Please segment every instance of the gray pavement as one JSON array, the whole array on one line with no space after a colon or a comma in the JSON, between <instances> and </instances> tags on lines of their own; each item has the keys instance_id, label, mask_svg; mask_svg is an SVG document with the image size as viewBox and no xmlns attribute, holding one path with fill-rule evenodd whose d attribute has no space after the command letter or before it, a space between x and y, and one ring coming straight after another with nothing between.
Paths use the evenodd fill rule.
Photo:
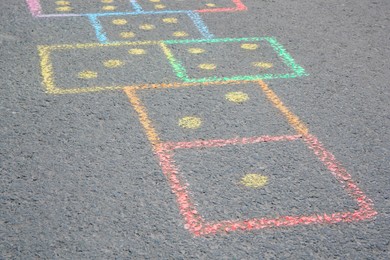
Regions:
<instances>
[{"instance_id":1,"label":"gray pavement","mask_svg":"<svg viewBox=\"0 0 390 260\"><path fill-rule=\"evenodd\" d=\"M33 17L25 0L0 2L1 25L0 164L0 258L5 259L377 259L389 259L390 236L389 161L390 2L385 0L275 1L241 0L248 9L228 12L181 13L105 16ZM126 1L57 1L41 0L42 14L103 12L135 11ZM189 1L145 1L138 1L147 10L236 8L229 0ZM337 212L357 212L361 205L348 188L349 180L341 184L336 175L344 167L364 194L365 200L372 208L359 217L338 217ZM291 113L296 114L309 130L336 159L332 160L324 150L308 148L307 135L291 122ZM228 85L224 80L238 75L240 80L261 78L291 112L284 112L257 82L234 82ZM165 42L175 61L154 43L128 44L124 42L170 40L207 39L202 41ZM285 216L325 216L331 219L312 222L285 220ZM266 183L249 184L244 180L248 173L266 178ZM262 142L264 136L296 138L292 140ZM183 77L173 63L180 63L186 70L187 78ZM123 92L123 86L142 86L136 92ZM200 232L191 217L204 219ZM337 159L343 165L332 172L328 169ZM218 230L211 231L206 224L224 223ZM229 226L233 220L246 224L234 230ZM294 66L282 55L279 46L295 61ZM200 120L188 125L181 118L194 117ZM205 53L191 54L189 49L201 49ZM236 93L240 101L229 98L228 93ZM271 224L259 225L263 219L272 219ZM168 170L164 155L175 170ZM253 225L247 224L247 219L260 220ZM162 152L159 144L169 142ZM211 38L228 40L213 43ZM49 52L51 65L44 59Z\"/></svg>"}]
</instances>

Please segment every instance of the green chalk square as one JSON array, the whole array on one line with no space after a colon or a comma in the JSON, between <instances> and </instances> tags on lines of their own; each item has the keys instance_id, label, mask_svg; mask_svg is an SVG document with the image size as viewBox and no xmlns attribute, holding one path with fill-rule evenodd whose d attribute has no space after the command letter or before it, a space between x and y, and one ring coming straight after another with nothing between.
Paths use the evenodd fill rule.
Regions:
<instances>
[{"instance_id":1,"label":"green chalk square","mask_svg":"<svg viewBox=\"0 0 390 260\"><path fill-rule=\"evenodd\" d=\"M287 68L291 70L289 73L276 73L272 74L266 73L250 75L236 75L224 77L213 76L209 77L195 78L189 77L186 69L182 62L176 58L172 52L168 59L176 75L185 82L197 82L201 83L204 82L227 81L235 81L244 80L244 81L286 78L294 78L308 75L300 65L296 64L294 60L281 44L273 37L255 37L253 38L228 38L206 39L175 40L169 40L163 41L171 51L170 45L202 43L218 43L247 42L266 42L276 53L278 57Z\"/></svg>"}]
</instances>

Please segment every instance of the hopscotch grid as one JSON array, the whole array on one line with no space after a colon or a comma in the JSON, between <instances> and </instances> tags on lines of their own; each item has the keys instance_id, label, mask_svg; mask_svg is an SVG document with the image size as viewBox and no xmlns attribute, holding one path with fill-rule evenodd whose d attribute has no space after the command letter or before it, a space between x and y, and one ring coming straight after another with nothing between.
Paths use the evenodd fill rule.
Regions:
<instances>
[{"instance_id":1,"label":"hopscotch grid","mask_svg":"<svg viewBox=\"0 0 390 260\"><path fill-rule=\"evenodd\" d=\"M289 124L297 131L298 135L279 136L241 137L242 138L207 140L198 140L187 142L162 142L159 138L157 142L153 133L158 136L157 132L147 114L147 110L136 95L136 89L124 89L131 103L138 114L141 123L148 138L151 142L154 151L159 159L162 170L164 174L167 178L173 192L176 196L180 212L186 222L185 227L195 236L205 236L213 234L240 231L244 231L257 230L266 228L315 224L331 224L343 222L352 222L371 219L378 214L373 208L372 202L358 187L344 168L338 163L333 155L325 149L315 136L311 135L303 122L292 112L287 108L275 93L268 86L264 81L258 81L259 86L273 106L279 110ZM173 159L175 149L194 149L199 148L222 147L228 145L243 145L262 142L266 143L274 141L296 141L301 139L339 182L349 196L357 202L359 209L345 212L335 212L329 215L328 213L298 216L296 215L286 216L282 216L278 218L254 218L241 220L205 221L197 211L195 204L187 188L188 184L184 182L182 177Z\"/></svg>"},{"instance_id":2,"label":"hopscotch grid","mask_svg":"<svg viewBox=\"0 0 390 260\"><path fill-rule=\"evenodd\" d=\"M293 78L308 75L302 67L297 64L283 46L273 37L233 38L214 39L214 35L210 33L199 14L210 12L227 12L248 10L246 6L239 0L230 0L237 6L233 8L221 8L194 10L144 11L137 0L129 0L130 5L136 12L91 13L81 14L42 14L42 8L39 0L26 0L31 13L34 17L69 17L76 16L87 17L95 30L95 34L100 43L88 44L69 44L45 46L38 46L43 84L49 94L71 94L93 92L108 90L120 90L124 91L136 112L155 153L159 159L163 173L166 177L177 200L180 212L184 219L186 228L196 236L202 236L224 232L244 231L275 227L360 221L373 218L377 213L373 208L373 203L360 189L351 177L330 152L325 149L315 136L311 135L307 127L295 114L290 111L262 79ZM256 218L240 220L231 220L207 222L199 215L187 189L188 184L184 182L173 159L175 149L190 149L216 147L222 147L228 145L242 145L262 142L287 141L303 141L339 182L350 196L357 201L359 209L351 212L337 212L330 215L324 214L319 214L304 216L283 216L276 219L266 218ZM148 115L146 108L136 94L137 90L173 88L199 86L217 86L245 84L256 81L266 97L296 131L298 135L274 136L244 137L229 139L207 140L196 140L188 142L162 142ZM115 46L127 46L141 45L159 45L171 65L176 76L185 82L169 83L147 83L130 86L106 86L66 89L57 88L54 81L53 66L50 56L51 51L58 50L91 48ZM266 74L250 76L211 77L196 79L188 78L187 72L181 63L176 60L168 45L177 44L226 42L256 41L266 40L282 60L294 73L280 74ZM187 14L205 39L175 40L127 42L121 41L109 42L98 17L132 15L181 14Z\"/></svg>"},{"instance_id":3,"label":"hopscotch grid","mask_svg":"<svg viewBox=\"0 0 390 260\"><path fill-rule=\"evenodd\" d=\"M307 75L302 67L296 64L293 59L282 46L272 37L233 38L194 39L180 40L146 41L138 41L130 42L124 41L106 42L107 38L99 26L98 18L94 16L89 17L95 24L95 29L101 37L101 43L89 43L69 44L55 45L39 46L39 48L49 56L48 61L51 62L50 57L50 52L60 50L103 47L124 46L147 45L158 45L171 65L173 71L182 82L183 86L188 86L200 84L208 85L213 82L217 83L234 81L239 82L246 82L270 79L282 79L293 78ZM270 42L271 46L275 46L275 52L277 49L279 57L292 69L295 69L299 73L275 74L246 75L225 77L216 77L196 79L192 79L188 78L187 71L180 61L176 59L174 55L169 48L169 45L179 44L202 43L238 42L252 42L254 41L265 41ZM80 88L76 87L64 89L55 87L53 69L48 70L41 66L42 73L46 78L50 78L50 81L44 79L44 83L49 83L46 88L48 93L57 94L69 94L93 92L108 90L115 90L127 87L138 88L148 88L147 85L151 88L158 88L158 86L164 87L164 83L145 83L133 85L121 86L99 86ZM181 83L172 83L176 86ZM183 84L188 83L189 85Z\"/></svg>"}]
</instances>

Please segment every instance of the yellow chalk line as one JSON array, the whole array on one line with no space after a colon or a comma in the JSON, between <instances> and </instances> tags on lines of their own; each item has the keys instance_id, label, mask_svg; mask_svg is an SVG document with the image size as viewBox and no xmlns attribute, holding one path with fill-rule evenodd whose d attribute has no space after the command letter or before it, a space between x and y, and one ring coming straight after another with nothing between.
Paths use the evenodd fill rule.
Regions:
<instances>
[{"instance_id":1,"label":"yellow chalk line","mask_svg":"<svg viewBox=\"0 0 390 260\"><path fill-rule=\"evenodd\" d=\"M137 41L135 42L116 42L107 44L97 43L83 43L71 44L51 45L42 45L38 46L38 48L42 48L43 47L48 49L49 51L56 50L76 49L83 48L107 47L125 46L142 45L156 45L160 44L160 41Z\"/></svg>"},{"instance_id":2,"label":"yellow chalk line","mask_svg":"<svg viewBox=\"0 0 390 260\"><path fill-rule=\"evenodd\" d=\"M254 81L224 81L222 82L204 82L200 83L196 82L192 83L181 82L171 83L151 83L138 85L128 86L113 86L91 87L80 88L66 89L62 89L54 87L52 83L51 86L45 84L48 93L53 94L72 94L87 93L105 91L119 90L128 89L138 90L153 89L159 89L176 88L198 86L198 87L205 86L219 85L240 84L246 84ZM52 75L50 71L46 74Z\"/></svg>"},{"instance_id":3,"label":"yellow chalk line","mask_svg":"<svg viewBox=\"0 0 390 260\"><path fill-rule=\"evenodd\" d=\"M55 93L56 91L56 87L54 86L53 75L53 69L52 64L50 60L50 52L48 48L44 46L38 46L38 53L40 57L41 61L40 60L41 72L43 78L42 82L46 89L48 93Z\"/></svg>"}]
</instances>

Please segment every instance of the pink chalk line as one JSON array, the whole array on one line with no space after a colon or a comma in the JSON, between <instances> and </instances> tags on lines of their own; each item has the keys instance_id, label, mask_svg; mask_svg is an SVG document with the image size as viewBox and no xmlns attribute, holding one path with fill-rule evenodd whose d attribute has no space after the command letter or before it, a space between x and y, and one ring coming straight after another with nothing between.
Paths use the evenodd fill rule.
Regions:
<instances>
[{"instance_id":1,"label":"pink chalk line","mask_svg":"<svg viewBox=\"0 0 390 260\"><path fill-rule=\"evenodd\" d=\"M38 0L26 0L30 11L33 16L37 16L41 15L42 9L40 3L40 1Z\"/></svg>"},{"instance_id":2,"label":"pink chalk line","mask_svg":"<svg viewBox=\"0 0 390 260\"><path fill-rule=\"evenodd\" d=\"M227 139L205 140L198 140L187 142L166 142L162 144L164 149L172 150L177 149L184 149L204 147L222 147L227 145L248 144L252 144L264 142L288 141L293 141L303 137L300 135L292 135L274 136L270 136L264 135L266 136L252 137L248 137Z\"/></svg>"}]
</instances>

